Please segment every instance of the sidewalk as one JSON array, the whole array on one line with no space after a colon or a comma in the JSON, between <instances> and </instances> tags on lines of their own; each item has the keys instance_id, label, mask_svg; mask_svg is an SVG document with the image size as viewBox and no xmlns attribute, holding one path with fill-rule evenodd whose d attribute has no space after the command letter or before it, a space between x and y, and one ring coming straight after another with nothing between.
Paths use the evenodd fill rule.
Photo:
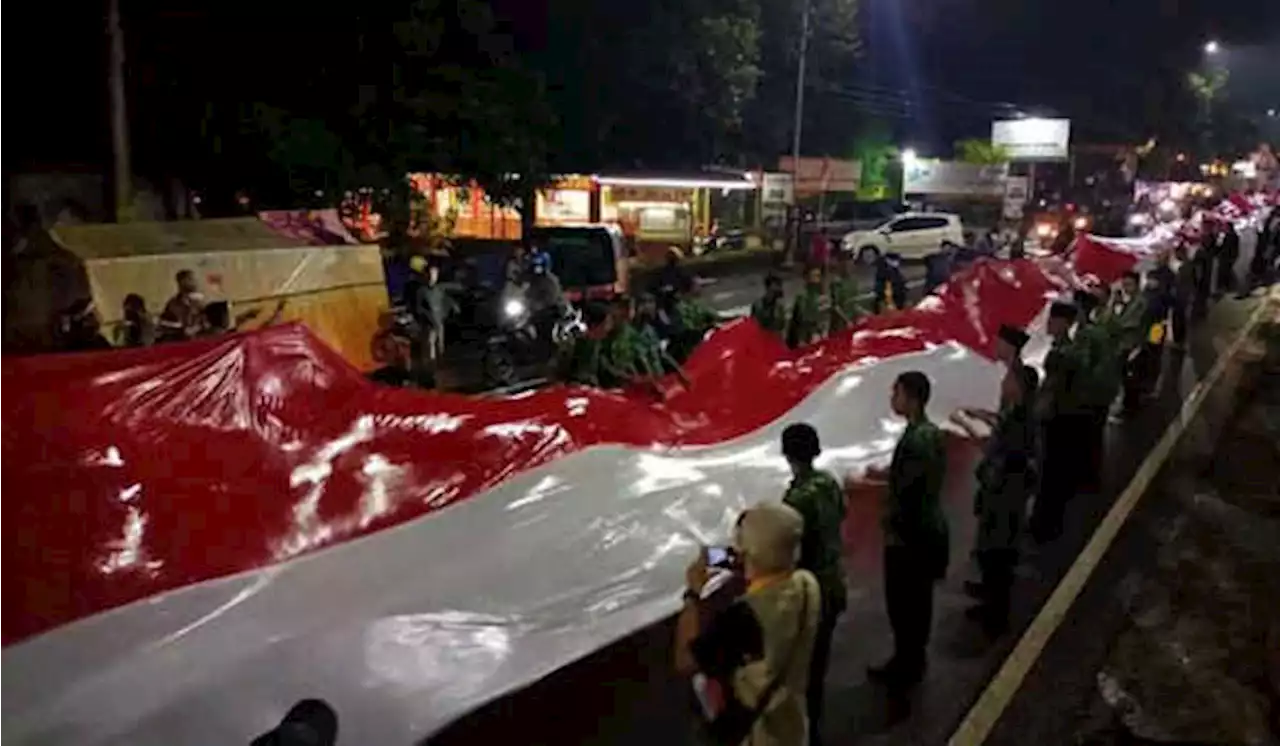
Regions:
<instances>
[{"instance_id":1,"label":"sidewalk","mask_svg":"<svg viewBox=\"0 0 1280 746\"><path fill-rule=\"evenodd\" d=\"M828 744L944 743L1017 640L1016 632L993 645L961 614L970 602L961 589L969 574L968 556L973 532L971 506L976 448L967 443L953 449L944 500L952 528L952 571L938 593L929 673L904 718L891 718L879 688L866 681L865 666L887 656L891 642L881 596L879 533L869 495L854 495L844 529L850 605L836 632L826 691L828 718L823 733ZM688 685L671 672L671 621L637 633L517 693L480 709L430 740L434 745L509 742L513 733L524 744L693 744ZM1015 594L1014 629L1018 630L1031 619L1170 420L1189 391L1215 361L1220 344L1242 325L1255 301L1225 300L1215 306L1209 319L1197 331L1188 354L1169 356L1164 392L1139 419L1110 429L1104 489L1100 495L1081 495L1071 503L1064 537L1022 566ZM1045 746L1064 742L1059 738L1040 739Z\"/></svg>"}]
</instances>

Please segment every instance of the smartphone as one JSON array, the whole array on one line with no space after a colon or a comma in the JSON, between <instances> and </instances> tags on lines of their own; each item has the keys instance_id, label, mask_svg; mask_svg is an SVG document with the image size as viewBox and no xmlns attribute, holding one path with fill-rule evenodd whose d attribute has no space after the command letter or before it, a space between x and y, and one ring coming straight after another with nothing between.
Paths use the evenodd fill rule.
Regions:
<instances>
[{"instance_id":1,"label":"smartphone","mask_svg":"<svg viewBox=\"0 0 1280 746\"><path fill-rule=\"evenodd\" d=\"M709 566L724 566L729 564L732 558L732 554L729 548L720 546L708 546L706 552L706 561Z\"/></svg>"}]
</instances>

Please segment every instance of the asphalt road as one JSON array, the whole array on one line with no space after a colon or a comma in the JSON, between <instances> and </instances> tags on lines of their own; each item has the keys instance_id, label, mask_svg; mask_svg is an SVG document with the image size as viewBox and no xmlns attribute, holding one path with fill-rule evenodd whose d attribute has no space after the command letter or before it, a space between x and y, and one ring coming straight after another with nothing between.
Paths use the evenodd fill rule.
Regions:
<instances>
[{"instance_id":1,"label":"asphalt road","mask_svg":"<svg viewBox=\"0 0 1280 746\"><path fill-rule=\"evenodd\" d=\"M767 271L752 271L733 275L709 279L701 292L705 302L716 312L729 316L741 316L749 313L751 304L761 296ZM923 264L908 264L903 267L904 274L910 286L909 297L912 301L919 299L919 288L924 276ZM797 269L781 273L784 280L784 291L788 298L793 298L803 287L802 271ZM868 299L873 288L873 270L864 266L858 266L854 276L859 288L865 292Z\"/></svg>"},{"instance_id":2,"label":"asphalt road","mask_svg":"<svg viewBox=\"0 0 1280 746\"><path fill-rule=\"evenodd\" d=\"M962 615L969 602L963 591L963 581L972 575L967 559L972 535L973 468L978 454L973 444L955 441L943 500L952 528L952 571L938 592L930 666L926 680L911 702L891 705L865 677L865 665L882 660L890 648L890 636L881 600L881 554L873 494L853 494L844 529L850 605L838 624L826 690L828 718L823 729L828 744L944 743L1013 646L1016 633L991 643ZM432 744L494 743L516 739L525 744L695 744L688 686L671 672L671 620L636 633L516 693L481 708L431 739ZM1034 616L1075 556L1197 381L1209 370L1221 349L1219 341L1233 334L1249 301L1226 300L1216 305L1210 319L1197 329L1188 353L1168 355L1163 390L1138 418L1110 428L1102 489L1096 494L1081 494L1069 505L1065 536L1042 551L1029 553L1019 570L1013 614L1013 629L1022 629ZM1040 696L1026 699L1029 714L1057 704L1051 671ZM1062 731L1038 731L1038 738L1024 738L1016 730L1012 742L1064 743ZM722 287L723 301L740 296L752 282L744 278L742 291ZM1074 659L1069 652L1058 665L1070 666ZM1088 622L1082 622L1081 634L1089 635Z\"/></svg>"}]
</instances>

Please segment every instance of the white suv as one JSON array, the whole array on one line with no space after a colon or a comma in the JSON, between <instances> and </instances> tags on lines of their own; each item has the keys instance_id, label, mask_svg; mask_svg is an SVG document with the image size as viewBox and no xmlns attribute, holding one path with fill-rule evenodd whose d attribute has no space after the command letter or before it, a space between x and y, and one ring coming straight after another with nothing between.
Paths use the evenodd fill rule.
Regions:
<instances>
[{"instance_id":1,"label":"white suv","mask_svg":"<svg viewBox=\"0 0 1280 746\"><path fill-rule=\"evenodd\" d=\"M850 232L843 237L841 247L843 252L852 254L861 262L870 263L883 254L895 253L906 259L921 259L945 249L954 249L964 245L963 227L959 215L944 213L906 213L892 218L876 229Z\"/></svg>"}]
</instances>

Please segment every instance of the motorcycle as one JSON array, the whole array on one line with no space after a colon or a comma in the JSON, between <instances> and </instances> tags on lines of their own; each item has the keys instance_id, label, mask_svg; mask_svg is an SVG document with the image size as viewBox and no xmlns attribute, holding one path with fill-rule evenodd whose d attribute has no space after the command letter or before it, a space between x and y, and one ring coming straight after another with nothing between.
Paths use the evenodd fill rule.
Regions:
<instances>
[{"instance_id":1,"label":"motorcycle","mask_svg":"<svg viewBox=\"0 0 1280 746\"><path fill-rule=\"evenodd\" d=\"M521 368L545 364L555 357L559 349L571 343L587 330L580 311L567 304L539 309L531 308L527 297L521 292L511 292L500 296L496 324L486 337L482 361L482 370L486 386L492 388L510 386L518 381Z\"/></svg>"}]
</instances>

